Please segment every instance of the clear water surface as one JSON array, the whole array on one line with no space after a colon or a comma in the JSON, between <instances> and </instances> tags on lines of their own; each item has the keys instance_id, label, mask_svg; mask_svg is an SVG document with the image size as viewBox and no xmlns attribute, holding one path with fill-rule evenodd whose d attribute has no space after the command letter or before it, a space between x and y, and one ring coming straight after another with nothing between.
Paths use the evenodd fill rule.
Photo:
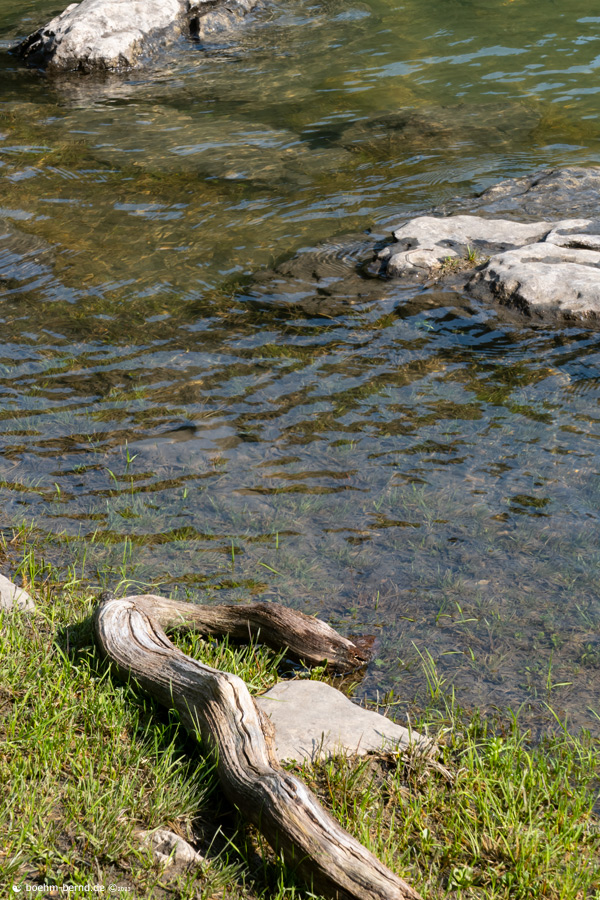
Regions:
<instances>
[{"instance_id":1,"label":"clear water surface","mask_svg":"<svg viewBox=\"0 0 600 900\"><path fill-rule=\"evenodd\" d=\"M356 273L372 242L405 216L507 178L550 166L600 163L600 20L585 1L475 0L269 1L237 32L204 44L181 42L153 69L100 82L81 77L52 82L18 64L6 48L59 10L56 1L0 2L0 201L3 234L0 244L0 504L3 533L29 521L47 559L114 590L146 585L209 602L266 596L324 616L347 633L376 632L378 650L358 693L371 699L393 690L399 716L424 687L422 659L428 653L463 703L544 710L548 702L574 726L597 728L600 705L600 612L598 524L600 513L600 339L597 331L531 326L452 294L412 293Z\"/></svg>"}]
</instances>

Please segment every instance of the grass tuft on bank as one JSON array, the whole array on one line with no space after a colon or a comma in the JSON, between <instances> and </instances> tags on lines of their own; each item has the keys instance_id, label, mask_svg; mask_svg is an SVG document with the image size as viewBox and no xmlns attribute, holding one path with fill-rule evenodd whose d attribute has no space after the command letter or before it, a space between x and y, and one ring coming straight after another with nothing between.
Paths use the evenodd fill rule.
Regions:
<instances>
[{"instance_id":1,"label":"grass tuft on bank","mask_svg":"<svg viewBox=\"0 0 600 900\"><path fill-rule=\"evenodd\" d=\"M212 763L180 725L176 713L163 710L134 688L118 682L98 657L88 622L96 597L79 583L61 587L47 583L37 594L38 613L33 617L5 613L0 620L0 882L6 886L44 884L63 886L118 885L121 897L248 900L315 897L272 855L222 798ZM574 736L557 726L554 734L535 746L514 715L492 720L462 713L452 701L424 711L415 727L436 733L441 750L439 764L432 766L419 757L383 756L357 760L339 759L301 770L301 775L342 824L428 898L600 900L600 742L587 734ZM193 636L177 640L183 650L244 678L254 693L269 688L278 678L279 656L259 646L241 648ZM205 856L205 865L187 873L161 868L140 842L138 831L166 826L188 840Z\"/></svg>"}]
</instances>

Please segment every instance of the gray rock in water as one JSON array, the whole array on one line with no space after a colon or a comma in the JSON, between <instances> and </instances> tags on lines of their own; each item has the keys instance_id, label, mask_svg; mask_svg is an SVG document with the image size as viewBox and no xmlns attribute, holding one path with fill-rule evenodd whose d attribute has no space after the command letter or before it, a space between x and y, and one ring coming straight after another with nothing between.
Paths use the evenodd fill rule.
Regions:
<instances>
[{"instance_id":1,"label":"gray rock in water","mask_svg":"<svg viewBox=\"0 0 600 900\"><path fill-rule=\"evenodd\" d=\"M480 258L542 240L553 228L552 223L545 222L530 224L517 223L507 220L490 220L475 216L459 215L446 218L425 216L416 218L401 226L393 232L396 243L380 252L379 258L387 261L387 274L397 277L401 276L416 280L428 278L450 260L465 260L471 252Z\"/></svg>"},{"instance_id":2,"label":"gray rock in water","mask_svg":"<svg viewBox=\"0 0 600 900\"><path fill-rule=\"evenodd\" d=\"M155 51L183 34L201 36L223 30L240 20L259 0L237 0L215 9L214 0L199 0L193 4L188 0L83 0L70 6L14 49L28 64L56 72L73 71L87 72L110 71L134 68L142 59L150 57Z\"/></svg>"},{"instance_id":3,"label":"gray rock in water","mask_svg":"<svg viewBox=\"0 0 600 900\"><path fill-rule=\"evenodd\" d=\"M77 70L85 72L131 68L141 57L150 53L155 47L177 37L187 25L189 3L185 0L94 0L83 0L79 4L73 3L46 25L31 35L14 50L30 64L50 70Z\"/></svg>"},{"instance_id":4,"label":"gray rock in water","mask_svg":"<svg viewBox=\"0 0 600 900\"><path fill-rule=\"evenodd\" d=\"M33 600L29 594L24 590L20 588L3 575L0 574L0 611L18 609L22 611L31 612L35 610L35 605Z\"/></svg>"},{"instance_id":5,"label":"gray rock in water","mask_svg":"<svg viewBox=\"0 0 600 900\"><path fill-rule=\"evenodd\" d=\"M312 131L313 139L340 141L348 149L387 159L394 153L408 152L414 147L416 152L422 152L424 146L464 152L466 146L474 146L480 149L508 144L513 147L519 142L530 142L532 133L540 121L540 111L528 102L473 103L461 103L445 106L411 107L372 117L361 117L355 122L330 122L323 128Z\"/></svg>"},{"instance_id":6,"label":"gray rock in water","mask_svg":"<svg viewBox=\"0 0 600 900\"><path fill-rule=\"evenodd\" d=\"M547 241L496 255L467 283L467 290L480 299L494 299L505 305L515 307L529 314L554 312L565 318L598 318L600 314L600 250L574 249L557 246Z\"/></svg>"},{"instance_id":7,"label":"gray rock in water","mask_svg":"<svg viewBox=\"0 0 600 900\"><path fill-rule=\"evenodd\" d=\"M210 40L234 27L251 11L259 4L260 0L229 0L226 4L213 8L192 20L192 32L203 40Z\"/></svg>"},{"instance_id":8,"label":"gray rock in water","mask_svg":"<svg viewBox=\"0 0 600 900\"><path fill-rule=\"evenodd\" d=\"M552 312L564 318L600 318L600 219L567 219L556 222L519 223L510 220L458 215L446 217L419 217L394 230L395 243L379 253L378 257L386 267L387 274L417 282L427 279L441 280L448 275L454 278L453 288L459 286L480 299L492 299L527 313L544 316ZM459 268L461 272L459 285L455 276Z\"/></svg>"},{"instance_id":9,"label":"gray rock in water","mask_svg":"<svg viewBox=\"0 0 600 900\"><path fill-rule=\"evenodd\" d=\"M360 755L375 751L405 749L412 745L429 752L434 746L429 739L397 724L375 712L358 707L340 692L326 683L306 680L281 682L265 694L255 699L261 711L269 715L275 731L275 750L279 759L311 762L339 754Z\"/></svg>"},{"instance_id":10,"label":"gray rock in water","mask_svg":"<svg viewBox=\"0 0 600 900\"><path fill-rule=\"evenodd\" d=\"M453 211L464 210L481 213L487 216L518 218L525 220L538 219L593 218L597 216L600 196L600 166L585 168L571 167L541 171L525 177L505 180L491 187L474 199L462 200L453 206Z\"/></svg>"}]
</instances>

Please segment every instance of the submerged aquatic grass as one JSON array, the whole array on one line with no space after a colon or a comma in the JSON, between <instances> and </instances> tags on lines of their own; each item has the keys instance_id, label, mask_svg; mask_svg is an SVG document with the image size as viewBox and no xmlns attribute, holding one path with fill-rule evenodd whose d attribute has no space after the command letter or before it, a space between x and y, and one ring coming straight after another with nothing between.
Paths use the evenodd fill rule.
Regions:
<instances>
[{"instance_id":1,"label":"submerged aquatic grass","mask_svg":"<svg viewBox=\"0 0 600 900\"><path fill-rule=\"evenodd\" d=\"M104 589L159 587L192 598L239 600L266 595L312 613L323 613L354 633L374 631L379 635L378 665L369 671L360 692L367 700L392 689L412 698L425 686L414 648L428 647L445 677L456 684L467 703L484 707L526 704L534 720L548 695L547 671L552 666L552 698L577 727L595 728L600 668L592 666L600 634L595 527L597 496L587 465L573 472L569 453L557 459L546 451L557 433L565 450L576 451L569 431L508 412L509 394L496 397L490 411L481 406L481 418L453 419L446 403L448 392L465 391L461 379L468 375L465 401L471 404L479 373L460 364L453 381L445 371L441 381L425 366L427 416L434 420L437 409L449 418L414 425L415 402L402 396L421 382L382 386L376 401L352 398L352 416L365 415L366 426L341 443L322 437L332 423L318 411L302 418L304 434L288 433L277 417L268 425L278 440L249 440L248 422L203 408L195 421L150 437L145 434L112 448L95 441L69 453L65 470L35 475L17 454L0 465L0 495L6 499L5 534L35 521L30 546L67 574L73 569ZM503 389L535 391L555 374L551 367L520 366L496 376ZM398 321L383 338L388 351L394 347ZM369 372L365 360L353 357L350 364L354 372ZM577 422L586 404L577 402L566 419ZM297 418L295 398L281 412ZM497 405L502 409L502 428L494 428ZM372 423L385 419L374 439ZM392 426L407 422L407 433ZM514 441L526 449L512 453Z\"/></svg>"}]
</instances>

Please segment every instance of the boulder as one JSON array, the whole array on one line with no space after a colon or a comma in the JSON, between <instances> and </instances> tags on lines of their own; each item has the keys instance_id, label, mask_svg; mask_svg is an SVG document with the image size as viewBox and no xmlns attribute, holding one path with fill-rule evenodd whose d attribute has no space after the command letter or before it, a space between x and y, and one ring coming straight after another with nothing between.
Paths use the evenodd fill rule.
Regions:
<instances>
[{"instance_id":1,"label":"boulder","mask_svg":"<svg viewBox=\"0 0 600 900\"><path fill-rule=\"evenodd\" d=\"M14 49L28 64L54 72L77 71L86 73L130 69L181 35L196 36L221 30L237 21L255 5L258 0L236 0L225 8L215 8L215 0L199 0L193 3L188 0L84 0L72 4L47 24L32 34Z\"/></svg>"},{"instance_id":2,"label":"boulder","mask_svg":"<svg viewBox=\"0 0 600 900\"><path fill-rule=\"evenodd\" d=\"M20 588L2 574L0 574L0 611L17 609L27 612L32 612L36 609L34 602L30 595L24 590Z\"/></svg>"},{"instance_id":3,"label":"boulder","mask_svg":"<svg viewBox=\"0 0 600 900\"><path fill-rule=\"evenodd\" d=\"M375 712L359 707L333 687L323 682L306 680L282 681L262 696L255 698L260 710L268 715L274 728L276 755L280 761L313 762L340 754L363 755L375 751L405 750L414 745L428 753L434 746L428 738L397 724Z\"/></svg>"},{"instance_id":4,"label":"boulder","mask_svg":"<svg viewBox=\"0 0 600 900\"><path fill-rule=\"evenodd\" d=\"M143 56L150 54L155 46L175 38L187 27L189 6L186 0L87 0L71 4L65 10L15 48L16 52L29 64L49 70L78 70L84 72L132 68Z\"/></svg>"}]
</instances>

